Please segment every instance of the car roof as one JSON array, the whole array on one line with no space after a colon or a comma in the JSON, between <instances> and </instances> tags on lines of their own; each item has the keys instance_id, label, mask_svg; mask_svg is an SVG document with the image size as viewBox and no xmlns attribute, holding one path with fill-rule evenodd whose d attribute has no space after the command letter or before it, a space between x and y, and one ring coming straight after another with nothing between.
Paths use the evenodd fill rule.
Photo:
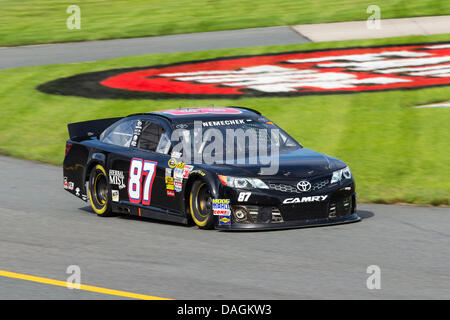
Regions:
<instances>
[{"instance_id":1,"label":"car roof","mask_svg":"<svg viewBox=\"0 0 450 320\"><path fill-rule=\"evenodd\" d=\"M233 118L253 118L262 116L260 112L249 108L243 107L229 106L227 107L201 107L187 108L171 109L156 111L145 113L141 113L129 115L128 117L138 115L153 115L162 117L167 119L172 122L179 122L197 120L214 120L223 117L228 119Z\"/></svg>"}]
</instances>

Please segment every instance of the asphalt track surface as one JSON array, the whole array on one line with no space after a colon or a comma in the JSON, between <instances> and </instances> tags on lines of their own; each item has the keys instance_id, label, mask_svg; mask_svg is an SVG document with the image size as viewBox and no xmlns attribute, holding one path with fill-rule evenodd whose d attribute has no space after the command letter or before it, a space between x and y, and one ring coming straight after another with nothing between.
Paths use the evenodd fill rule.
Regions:
<instances>
[{"instance_id":1,"label":"asphalt track surface","mask_svg":"<svg viewBox=\"0 0 450 320\"><path fill-rule=\"evenodd\" d=\"M450 299L450 208L378 205L359 205L359 213L363 220L357 223L335 226L281 231L237 233L201 230L194 227L121 216L108 218L97 217L86 204L63 190L62 168L8 157L0 157L0 270L66 281L68 265L78 265L81 269L81 280L83 284L166 298L181 299L308 299L312 298L351 299L423 299ZM79 290L75 290L0 276L0 299L116 299L121 297ZM366 286L368 265L378 265L381 269L381 290L369 290Z\"/></svg>"},{"instance_id":2,"label":"asphalt track surface","mask_svg":"<svg viewBox=\"0 0 450 320\"><path fill-rule=\"evenodd\" d=\"M310 41L286 25L279 27L257 28L248 29L199 33L124 39L80 42L11 47L0 47L0 69L50 64L84 62L127 56L155 53L186 52L193 51L257 46L303 43Z\"/></svg>"}]
</instances>

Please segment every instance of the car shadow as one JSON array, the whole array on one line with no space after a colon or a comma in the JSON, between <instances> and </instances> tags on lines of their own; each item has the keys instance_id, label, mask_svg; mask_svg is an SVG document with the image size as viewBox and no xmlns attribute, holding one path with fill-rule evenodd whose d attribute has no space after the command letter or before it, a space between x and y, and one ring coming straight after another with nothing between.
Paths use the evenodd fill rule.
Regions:
<instances>
[{"instance_id":1,"label":"car shadow","mask_svg":"<svg viewBox=\"0 0 450 320\"><path fill-rule=\"evenodd\" d=\"M371 211L363 210L357 210L357 214L361 219L362 220L368 219L374 217L375 214Z\"/></svg>"},{"instance_id":2,"label":"car shadow","mask_svg":"<svg viewBox=\"0 0 450 320\"><path fill-rule=\"evenodd\" d=\"M145 217L134 216L134 215L119 214L115 217L122 219L127 220L141 221L159 224L162 225L168 225L178 227L191 228L195 226L193 225L187 225L180 223L167 221Z\"/></svg>"},{"instance_id":3,"label":"car shadow","mask_svg":"<svg viewBox=\"0 0 450 320\"><path fill-rule=\"evenodd\" d=\"M141 221L155 223L163 225L167 225L179 227L190 228L195 226L191 224L187 225L181 223L166 221L162 220L136 216L132 215L117 213L116 212L113 216L107 217L102 217L103 219L112 218L117 218L127 220ZM78 209L80 210L90 214L96 215L96 213L92 210L91 206L85 206Z\"/></svg>"},{"instance_id":4,"label":"car shadow","mask_svg":"<svg viewBox=\"0 0 450 320\"><path fill-rule=\"evenodd\" d=\"M168 225L177 227L188 228L192 228L197 227L193 224L186 225L175 222L166 221L144 217L117 213L109 218L118 218L128 220L138 221L142 221L164 225ZM218 231L227 233L229 232L234 233L265 232L288 231L292 229L257 230L253 230L249 229L244 231L240 230L218 230ZM357 210L357 214L361 219L361 221L374 217L375 215L372 211L364 210ZM91 206L85 206L78 209L91 214L97 214L92 210ZM309 226L306 228L315 228L332 227L337 225L332 225L328 226ZM293 228L294 229L298 228Z\"/></svg>"},{"instance_id":5,"label":"car shadow","mask_svg":"<svg viewBox=\"0 0 450 320\"><path fill-rule=\"evenodd\" d=\"M78 208L79 210L89 213L94 214L96 213L92 210L91 206L86 206Z\"/></svg>"}]
</instances>

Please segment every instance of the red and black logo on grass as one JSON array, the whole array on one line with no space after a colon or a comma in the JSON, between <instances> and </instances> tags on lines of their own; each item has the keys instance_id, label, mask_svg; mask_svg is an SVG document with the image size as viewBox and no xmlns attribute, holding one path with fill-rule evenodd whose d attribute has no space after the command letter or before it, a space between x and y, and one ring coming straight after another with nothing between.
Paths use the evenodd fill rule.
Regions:
<instances>
[{"instance_id":1,"label":"red and black logo on grass","mask_svg":"<svg viewBox=\"0 0 450 320\"><path fill-rule=\"evenodd\" d=\"M317 94L337 94L402 89L410 89L450 85L450 42L409 45L399 45L290 52L249 56L229 57L139 68L118 69L82 74L49 82L39 86L38 90L48 93L95 98L138 99L143 98L227 98L281 96L295 96Z\"/></svg>"}]
</instances>

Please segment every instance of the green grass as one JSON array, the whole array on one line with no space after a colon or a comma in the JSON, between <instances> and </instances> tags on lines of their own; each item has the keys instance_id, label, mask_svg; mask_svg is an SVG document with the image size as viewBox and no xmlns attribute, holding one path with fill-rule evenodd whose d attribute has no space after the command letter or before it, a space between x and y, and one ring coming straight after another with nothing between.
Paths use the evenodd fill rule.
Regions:
<instances>
[{"instance_id":1,"label":"green grass","mask_svg":"<svg viewBox=\"0 0 450 320\"><path fill-rule=\"evenodd\" d=\"M450 0L380 0L375 2L371 0L241 0L118 0L111 1L101 0L78 1L46 0L0 0L0 46L104 39L171 34L271 26L358 20L365 20L370 16L366 12L367 6L375 4L381 7L381 18L391 18L450 14ZM67 30L66 21L69 16L66 12L67 7L74 4L81 7L81 30Z\"/></svg>"},{"instance_id":2,"label":"green grass","mask_svg":"<svg viewBox=\"0 0 450 320\"><path fill-rule=\"evenodd\" d=\"M20 68L0 71L0 153L16 157L41 161L59 165L63 161L65 141L68 137L67 123L182 106L214 106L238 105L256 108L289 132L306 147L337 157L348 163L356 179L359 199L364 202L380 202L385 203L402 202L418 204L449 204L450 184L448 177L450 170L450 108L415 109L410 106L450 100L450 87L433 88L416 90L379 92L342 95L310 96L291 98L244 98L237 100L101 100L43 94L34 89L38 84L58 78L91 71L125 67L144 66L232 55L339 47L358 45L375 45L393 43L422 42L448 40L449 35L438 36L356 41L281 46L185 53L144 55L95 62Z\"/></svg>"}]
</instances>

